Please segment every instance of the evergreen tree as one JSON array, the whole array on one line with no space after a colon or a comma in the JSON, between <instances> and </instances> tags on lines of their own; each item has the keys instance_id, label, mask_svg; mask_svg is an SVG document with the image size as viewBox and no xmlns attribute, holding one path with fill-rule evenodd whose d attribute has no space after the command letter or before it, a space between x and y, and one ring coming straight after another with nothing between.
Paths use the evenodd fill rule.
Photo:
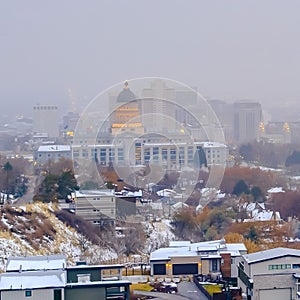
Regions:
<instances>
[{"instance_id":1,"label":"evergreen tree","mask_svg":"<svg viewBox=\"0 0 300 300\"><path fill-rule=\"evenodd\" d=\"M239 196L244 193L244 194L248 194L250 193L248 185L246 184L244 180L239 180L234 187L232 194Z\"/></svg>"}]
</instances>

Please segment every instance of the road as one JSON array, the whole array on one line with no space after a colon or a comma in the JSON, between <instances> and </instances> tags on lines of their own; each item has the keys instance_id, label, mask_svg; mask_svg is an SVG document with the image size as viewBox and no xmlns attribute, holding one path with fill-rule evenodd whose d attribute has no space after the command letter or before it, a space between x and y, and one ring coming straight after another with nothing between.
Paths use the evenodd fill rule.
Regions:
<instances>
[{"instance_id":1,"label":"road","mask_svg":"<svg viewBox=\"0 0 300 300\"><path fill-rule=\"evenodd\" d=\"M184 300L188 299L193 300L208 300L208 299L197 287L193 282L182 282L178 284L178 293L176 294L171 294L155 292L144 292L136 291L135 294L138 294L147 296L151 296L158 300Z\"/></svg>"},{"instance_id":2,"label":"road","mask_svg":"<svg viewBox=\"0 0 300 300\"><path fill-rule=\"evenodd\" d=\"M35 176L31 175L33 176L29 176L28 189L26 193L21 197L17 200L15 204L20 205L29 204L27 203L32 203L33 197L35 193L35 187L39 185L40 181L40 180L39 176Z\"/></svg>"}]
</instances>

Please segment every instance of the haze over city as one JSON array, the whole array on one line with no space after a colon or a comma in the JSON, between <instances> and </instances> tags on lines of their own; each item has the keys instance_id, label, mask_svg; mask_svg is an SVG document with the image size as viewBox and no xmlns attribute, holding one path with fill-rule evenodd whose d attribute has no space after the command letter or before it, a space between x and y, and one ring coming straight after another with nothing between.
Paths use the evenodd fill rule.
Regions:
<instances>
[{"instance_id":1,"label":"haze over city","mask_svg":"<svg viewBox=\"0 0 300 300\"><path fill-rule=\"evenodd\" d=\"M143 0L102 0L20 1L0 1L0 300L41 300L138 300L142 299L173 300L283 300L300 299L300 64L300 0L281 1L277 0L206 0Z\"/></svg>"},{"instance_id":2,"label":"haze over city","mask_svg":"<svg viewBox=\"0 0 300 300\"><path fill-rule=\"evenodd\" d=\"M91 1L87 2L75 1L36 1L30 0L25 2L13 1L3 1L0 5L1 66L0 77L0 101L2 108L1 115L13 116L19 114L31 116L33 105L47 103L59 104L63 108L69 109L70 99L70 91L79 103L79 109L83 107L98 93L116 83L133 78L149 76L159 76L177 80L191 86L196 86L201 94L209 99L219 99L231 102L242 99L260 102L264 110L273 111L275 107L281 107L286 119L298 120L296 113L289 113L289 106L294 112L300 97L300 87L298 81L300 74L300 37L299 15L300 3L296 1L184 1Z\"/></svg>"}]
</instances>

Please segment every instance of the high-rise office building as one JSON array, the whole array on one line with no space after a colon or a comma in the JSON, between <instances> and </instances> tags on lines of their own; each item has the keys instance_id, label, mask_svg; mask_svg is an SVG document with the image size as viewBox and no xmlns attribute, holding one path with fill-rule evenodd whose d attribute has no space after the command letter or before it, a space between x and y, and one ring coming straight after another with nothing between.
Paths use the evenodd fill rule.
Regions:
<instances>
[{"instance_id":1,"label":"high-rise office building","mask_svg":"<svg viewBox=\"0 0 300 300\"><path fill-rule=\"evenodd\" d=\"M175 89L167 86L164 81L159 79L156 79L151 82L151 86L143 89L142 94L141 108L142 112L142 122L144 125L146 132L152 131L153 132L174 132L177 126L176 115L176 106L174 102L175 98Z\"/></svg>"},{"instance_id":2,"label":"high-rise office building","mask_svg":"<svg viewBox=\"0 0 300 300\"><path fill-rule=\"evenodd\" d=\"M48 134L49 137L58 137L59 135L59 110L57 105L35 105L33 108L33 131L35 134L38 133L44 133Z\"/></svg>"},{"instance_id":3,"label":"high-rise office building","mask_svg":"<svg viewBox=\"0 0 300 300\"><path fill-rule=\"evenodd\" d=\"M262 111L260 103L254 102L237 102L233 104L234 114L234 137L236 142L240 143L251 142L255 140L259 140L260 136L260 124L262 121Z\"/></svg>"}]
</instances>

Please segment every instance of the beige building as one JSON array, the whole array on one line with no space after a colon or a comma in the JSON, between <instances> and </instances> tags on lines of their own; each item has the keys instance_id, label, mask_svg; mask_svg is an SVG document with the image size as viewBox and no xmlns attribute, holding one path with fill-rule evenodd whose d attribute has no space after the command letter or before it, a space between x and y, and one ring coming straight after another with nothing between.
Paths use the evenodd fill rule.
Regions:
<instances>
[{"instance_id":1,"label":"beige building","mask_svg":"<svg viewBox=\"0 0 300 300\"><path fill-rule=\"evenodd\" d=\"M242 288L246 300L290 300L300 299L300 250L285 248L276 248L245 255L243 256L238 268L238 286Z\"/></svg>"},{"instance_id":2,"label":"beige building","mask_svg":"<svg viewBox=\"0 0 300 300\"><path fill-rule=\"evenodd\" d=\"M192 243L188 241L176 241L170 242L170 246L166 248L161 248L151 253L150 257L151 275L157 277L174 277L184 275L194 275L196 274L209 275L213 277L217 277L221 275L224 277L234 278L237 274L237 269L235 263L238 262L243 254L248 253L244 245L245 244L228 244L223 240L196 243ZM226 254L230 259L225 261ZM226 275L223 273L226 268Z\"/></svg>"},{"instance_id":3,"label":"beige building","mask_svg":"<svg viewBox=\"0 0 300 300\"><path fill-rule=\"evenodd\" d=\"M114 190L89 190L87 191L76 191L72 194L72 198L74 205L76 215L80 216L86 220L92 222L93 224L97 224L101 225L106 224L113 224L116 216L116 204Z\"/></svg>"}]
</instances>

